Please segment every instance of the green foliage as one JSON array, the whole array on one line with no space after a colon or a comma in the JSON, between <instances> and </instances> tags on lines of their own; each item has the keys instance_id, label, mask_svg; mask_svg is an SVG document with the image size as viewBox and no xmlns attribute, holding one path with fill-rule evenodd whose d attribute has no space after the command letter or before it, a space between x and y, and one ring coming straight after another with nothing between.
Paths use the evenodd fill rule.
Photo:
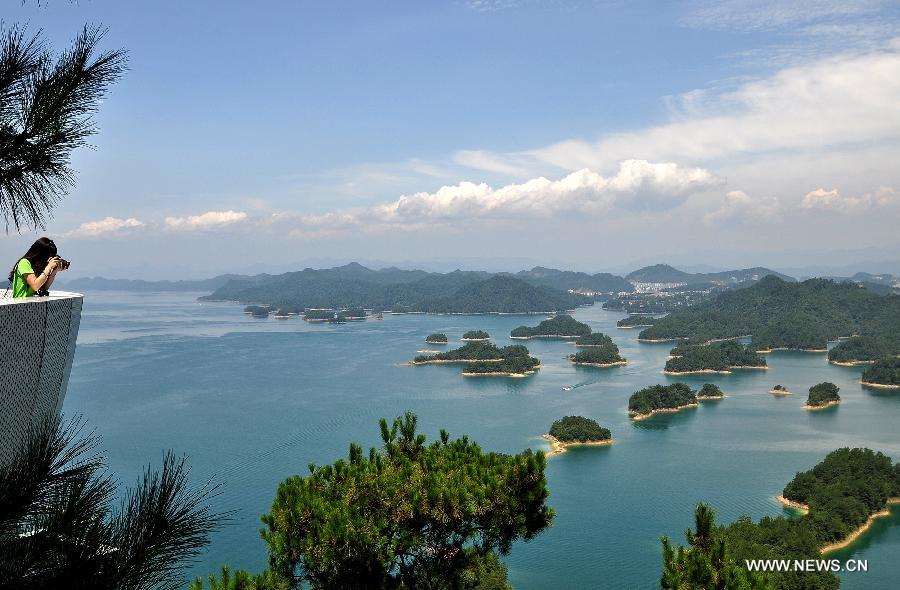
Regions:
<instances>
[{"instance_id":1,"label":"green foliage","mask_svg":"<svg viewBox=\"0 0 900 590\"><path fill-rule=\"evenodd\" d=\"M884 341L892 354L900 353L900 295L879 296L853 283L837 283L824 279L812 279L799 283L789 283L769 275L749 288L729 290L713 300L673 312L641 332L640 337L646 339L688 338L696 342L753 335L752 349L757 350L779 347L825 349L828 341L852 334L878 337ZM845 352L856 344L851 340L838 345L832 354L835 359L850 360Z\"/></svg>"},{"instance_id":2,"label":"green foliage","mask_svg":"<svg viewBox=\"0 0 900 590\"><path fill-rule=\"evenodd\" d=\"M518 356L526 356L530 353L524 345L511 345L502 348L488 342L469 342L458 348L434 354L416 356L413 362L442 361L472 362L482 360L495 360Z\"/></svg>"},{"instance_id":3,"label":"green foliage","mask_svg":"<svg viewBox=\"0 0 900 590\"><path fill-rule=\"evenodd\" d=\"M730 549L728 539L722 528L716 526L714 510L707 505L700 502L695 511L695 531L688 530L685 534L689 546L673 548L668 538L663 536L661 540L663 548L663 572L660 582L660 587L665 590L774 590L774 583L762 574L748 571L745 566L734 558Z\"/></svg>"},{"instance_id":4,"label":"green foliage","mask_svg":"<svg viewBox=\"0 0 900 590\"><path fill-rule=\"evenodd\" d=\"M578 346L605 346L613 343L612 339L605 334L598 332L578 337L575 343Z\"/></svg>"},{"instance_id":5,"label":"green foliage","mask_svg":"<svg viewBox=\"0 0 900 590\"><path fill-rule=\"evenodd\" d=\"M512 356L505 358L498 362L476 362L468 364L463 371L464 374L503 374L524 375L532 373L540 363L539 359L526 355L524 356Z\"/></svg>"},{"instance_id":6,"label":"green foliage","mask_svg":"<svg viewBox=\"0 0 900 590\"><path fill-rule=\"evenodd\" d=\"M485 339L489 339L490 335L486 332L481 330L471 330L464 333L462 338L466 340Z\"/></svg>"},{"instance_id":7,"label":"green foliage","mask_svg":"<svg viewBox=\"0 0 900 590\"><path fill-rule=\"evenodd\" d=\"M202 299L268 303L274 307L343 309L364 308L402 312L465 313L489 313L494 312L515 313L544 312L569 309L592 302L589 298L545 287L535 286L510 276L493 275L485 272L456 271L444 274L392 269L372 270L355 263L328 269L308 269L280 274L233 278Z\"/></svg>"},{"instance_id":8,"label":"green foliage","mask_svg":"<svg viewBox=\"0 0 900 590\"><path fill-rule=\"evenodd\" d=\"M838 362L871 361L891 355L891 353L894 349L886 338L875 336L855 336L840 343L829 351L828 356L830 361Z\"/></svg>"},{"instance_id":9,"label":"green foliage","mask_svg":"<svg viewBox=\"0 0 900 590\"><path fill-rule=\"evenodd\" d=\"M619 276L606 273L599 273L592 275L580 272L564 271L541 267L535 267L530 270L517 272L515 277L535 285L545 286L565 291L577 289L582 289L597 293L606 293L629 292L634 290L633 284Z\"/></svg>"},{"instance_id":10,"label":"green foliage","mask_svg":"<svg viewBox=\"0 0 900 590\"><path fill-rule=\"evenodd\" d=\"M835 384L828 382L824 382L813 386L809 390L808 398L806 404L810 406L820 406L835 401L840 401L840 397L838 393L839 389Z\"/></svg>"},{"instance_id":11,"label":"green foliage","mask_svg":"<svg viewBox=\"0 0 900 590\"><path fill-rule=\"evenodd\" d=\"M837 590L841 582L831 572L786 572L770 573L747 586L716 583L735 563L739 574L746 574L745 560L785 559L792 560L821 559L820 550L823 546L839 541L866 522L870 515L885 508L888 498L900 496L900 465L893 464L889 457L868 449L841 448L828 454L824 460L809 471L800 473L784 488L783 497L809 506L809 513L799 517L765 517L755 524L746 516L725 527L711 525L712 516L708 508L697 509L697 532L688 532L689 548L672 549L664 538L664 570L661 584L663 588L693 589L720 588L772 588L776 590Z\"/></svg>"},{"instance_id":12,"label":"green foliage","mask_svg":"<svg viewBox=\"0 0 900 590\"><path fill-rule=\"evenodd\" d=\"M519 338L525 337L558 336L586 336L591 334L591 328L586 324L577 321L569 315L561 314L549 319L542 321L539 325L534 327L522 326L516 328L511 332L511 336Z\"/></svg>"},{"instance_id":13,"label":"green foliage","mask_svg":"<svg viewBox=\"0 0 900 590\"><path fill-rule=\"evenodd\" d=\"M810 505L810 514L830 504L835 495L856 499L862 503L865 514L861 520L847 521L851 528L855 528L864 522L871 513L884 509L888 498L900 496L900 464L893 465L891 458L870 449L860 448L841 448L828 454L824 460L809 471L800 473L784 488L783 496L793 501ZM829 543L833 538L827 535L824 540Z\"/></svg>"},{"instance_id":14,"label":"green foliage","mask_svg":"<svg viewBox=\"0 0 900 590\"><path fill-rule=\"evenodd\" d=\"M610 430L599 425L595 420L580 416L567 416L554 422L549 430L549 434L562 442L587 442L608 440L612 437Z\"/></svg>"},{"instance_id":15,"label":"green foliage","mask_svg":"<svg viewBox=\"0 0 900 590\"><path fill-rule=\"evenodd\" d=\"M638 314L633 314L622 319L618 320L616 325L623 328L630 327L648 327L653 325L657 321L653 316Z\"/></svg>"},{"instance_id":16,"label":"green foliage","mask_svg":"<svg viewBox=\"0 0 900 590\"><path fill-rule=\"evenodd\" d=\"M616 363L626 361L619 354L619 349L614 343L610 343L600 346L593 345L583 350L579 351L570 357L570 360L575 363L586 364L605 364Z\"/></svg>"},{"instance_id":17,"label":"green foliage","mask_svg":"<svg viewBox=\"0 0 900 590\"><path fill-rule=\"evenodd\" d=\"M272 309L268 306L249 305L244 308L244 312L252 315L256 317L267 317L271 313Z\"/></svg>"},{"instance_id":18,"label":"green foliage","mask_svg":"<svg viewBox=\"0 0 900 590\"><path fill-rule=\"evenodd\" d=\"M312 588L504 588L504 576L490 555L495 551L506 555L517 540L530 540L549 526L555 513L546 505L545 455L528 451L515 455L487 454L466 437L453 440L442 430L440 440L429 444L416 430L416 417L409 413L390 424L380 421L383 447L364 454L361 447L351 444L348 458L323 467L311 466L309 475L291 477L280 484L269 514L262 516L266 527L261 533L269 548L270 570L293 584L306 583ZM483 586L474 582L473 578L484 572L491 574Z\"/></svg>"},{"instance_id":19,"label":"green foliage","mask_svg":"<svg viewBox=\"0 0 900 590\"><path fill-rule=\"evenodd\" d=\"M717 385L709 383L705 383L699 391L697 395L698 398L720 398L724 397L724 393L722 391Z\"/></svg>"},{"instance_id":20,"label":"green foliage","mask_svg":"<svg viewBox=\"0 0 900 590\"><path fill-rule=\"evenodd\" d=\"M733 367L766 367L766 359L749 348L736 341L726 341L709 344L696 344L682 343L673 348L670 353L673 357L668 359L665 366L665 370L671 372L685 372L705 370L725 371Z\"/></svg>"},{"instance_id":21,"label":"green foliage","mask_svg":"<svg viewBox=\"0 0 900 590\"><path fill-rule=\"evenodd\" d=\"M254 575L242 570L233 571L227 566L223 566L219 576L212 574L208 575L209 590L289 590L290 586L286 581L280 579L269 570L261 574ZM188 590L205 590L204 581L199 577L189 586Z\"/></svg>"},{"instance_id":22,"label":"green foliage","mask_svg":"<svg viewBox=\"0 0 900 590\"><path fill-rule=\"evenodd\" d=\"M45 590L64 588L68 590L164 590L182 587L180 575L187 562L198 555L208 543L210 532L222 523L223 517L210 511L208 504L213 488L206 486L193 489L188 485L186 463L167 453L159 471L147 469L135 487L122 492L106 473L103 458L96 453L100 440L93 436L81 438L82 423L77 421L63 425L55 418L33 430L21 451L0 469L0 587Z\"/></svg>"},{"instance_id":23,"label":"green foliage","mask_svg":"<svg viewBox=\"0 0 900 590\"><path fill-rule=\"evenodd\" d=\"M675 383L668 385L654 385L635 392L629 399L628 407L629 411L638 414L648 414L654 410L665 409L673 409L683 406L697 403L696 393L685 383Z\"/></svg>"},{"instance_id":24,"label":"green foliage","mask_svg":"<svg viewBox=\"0 0 900 590\"><path fill-rule=\"evenodd\" d=\"M104 30L86 25L67 50L57 55L52 54L41 35L26 36L24 28L0 29L0 215L8 226L11 221L14 229L43 227L54 206L75 185L75 174L69 164L73 149L88 145L88 138L97 131L92 117L101 103L108 87L120 77L126 66L126 52L122 50L99 52Z\"/></svg>"},{"instance_id":25,"label":"green foliage","mask_svg":"<svg viewBox=\"0 0 900 590\"><path fill-rule=\"evenodd\" d=\"M889 357L878 360L864 371L862 375L862 381L869 383L900 386L900 358L894 357Z\"/></svg>"},{"instance_id":26,"label":"green foliage","mask_svg":"<svg viewBox=\"0 0 900 590\"><path fill-rule=\"evenodd\" d=\"M431 333L426 339L426 343L447 343L448 341L446 334L442 333Z\"/></svg>"}]
</instances>

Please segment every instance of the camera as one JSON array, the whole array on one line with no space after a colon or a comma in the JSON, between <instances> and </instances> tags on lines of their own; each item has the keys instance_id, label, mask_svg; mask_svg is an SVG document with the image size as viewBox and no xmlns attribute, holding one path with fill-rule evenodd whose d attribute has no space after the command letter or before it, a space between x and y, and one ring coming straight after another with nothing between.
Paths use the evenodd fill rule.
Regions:
<instances>
[{"instance_id":1,"label":"camera","mask_svg":"<svg viewBox=\"0 0 900 590\"><path fill-rule=\"evenodd\" d=\"M58 262L61 269L65 270L69 268L70 266L70 262L64 259L60 258L58 258Z\"/></svg>"}]
</instances>

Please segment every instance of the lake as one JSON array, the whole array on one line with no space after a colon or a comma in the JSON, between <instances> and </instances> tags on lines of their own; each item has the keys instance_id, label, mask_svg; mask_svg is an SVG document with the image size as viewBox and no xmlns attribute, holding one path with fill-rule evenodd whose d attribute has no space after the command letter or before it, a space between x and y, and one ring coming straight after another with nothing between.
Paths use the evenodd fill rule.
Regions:
<instances>
[{"instance_id":1,"label":"lake","mask_svg":"<svg viewBox=\"0 0 900 590\"><path fill-rule=\"evenodd\" d=\"M268 510L278 483L291 474L306 473L309 462L324 464L346 455L351 440L370 447L380 442L377 420L410 410L418 414L420 431L433 440L444 427L454 436L468 435L485 449L512 453L528 448L550 449L541 436L555 419L567 415L587 415L612 431L614 446L578 448L548 459L549 504L558 512L553 527L529 543L519 543L506 558L511 585L518 590L549 588L656 588L661 568L660 534L682 543L698 500L712 504L720 521L784 513L774 498L797 471L809 469L838 446L866 446L900 460L900 393L864 389L858 383L862 369L830 366L822 353L776 352L768 355L770 370L674 378L661 374L671 344L639 344L636 330L618 330L614 323L624 315L596 307L577 309L573 317L613 337L629 365L608 369L573 367L565 358L575 347L562 341L530 340L525 343L544 365L535 376L523 379L462 377L460 366L406 366L431 332L445 332L454 347L467 329L486 329L498 345L510 344L509 331L522 324L535 325L541 317L386 315L384 320L333 325L248 317L237 304L196 302L197 293L151 294L99 292L86 294L80 335L63 412L82 415L101 434L111 470L123 484L132 484L149 463L158 466L167 448L189 457L194 482L212 477L223 485L214 507L235 512L232 522L213 536L212 545L190 575L206 575L224 564L257 571L266 566L266 547L259 537L259 515ZM868 559L869 573L842 574L842 589L893 589L900 578L900 509L896 508L857 543L833 557ZM681 380L697 388L705 382L718 383L728 398L634 423L625 412L629 395L644 386ZM841 387L842 404L817 413L802 410L808 387L829 380ZM766 392L778 382L796 394L778 398Z\"/></svg>"}]
</instances>

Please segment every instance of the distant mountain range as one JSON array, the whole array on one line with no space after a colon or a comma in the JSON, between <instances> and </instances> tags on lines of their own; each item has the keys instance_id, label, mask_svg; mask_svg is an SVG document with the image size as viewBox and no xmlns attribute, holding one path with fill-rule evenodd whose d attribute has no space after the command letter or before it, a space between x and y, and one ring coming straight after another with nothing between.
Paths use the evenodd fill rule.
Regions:
<instances>
[{"instance_id":1,"label":"distant mountain range","mask_svg":"<svg viewBox=\"0 0 900 590\"><path fill-rule=\"evenodd\" d=\"M758 267L718 272L700 273L690 273L679 270L667 264L658 264L639 269L628 274L625 278L633 283L681 283L690 285L703 284L713 284L723 286L755 282L766 276L773 275L783 280L793 281L793 278L764 267Z\"/></svg>"}]
</instances>

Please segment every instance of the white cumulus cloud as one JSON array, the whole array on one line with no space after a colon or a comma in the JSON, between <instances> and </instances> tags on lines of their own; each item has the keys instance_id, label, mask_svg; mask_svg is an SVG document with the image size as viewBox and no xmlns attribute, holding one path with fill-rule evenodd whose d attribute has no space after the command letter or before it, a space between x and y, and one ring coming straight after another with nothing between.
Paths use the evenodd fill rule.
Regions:
<instances>
[{"instance_id":1,"label":"white cumulus cloud","mask_svg":"<svg viewBox=\"0 0 900 590\"><path fill-rule=\"evenodd\" d=\"M122 234L127 230L144 227L145 223L135 218L118 218L109 216L99 220L91 221L83 223L77 228L65 235L70 237L81 238L88 238Z\"/></svg>"},{"instance_id":2,"label":"white cumulus cloud","mask_svg":"<svg viewBox=\"0 0 900 590\"><path fill-rule=\"evenodd\" d=\"M234 224L243 221L247 219L247 214L244 212L230 210L226 211L211 211L198 215L182 217L165 217L164 224L167 229L181 231L201 231L215 229Z\"/></svg>"},{"instance_id":3,"label":"white cumulus cloud","mask_svg":"<svg viewBox=\"0 0 900 590\"><path fill-rule=\"evenodd\" d=\"M466 218L487 218L544 217L566 212L589 213L605 210L618 206L626 208L663 207L680 204L687 196L719 185L724 181L706 169L683 167L671 162L653 163L642 160L628 160L621 163L616 175L605 177L589 169L578 170L558 180L552 180L542 177L494 188L485 183L462 182L452 186L445 186L434 192L422 192L402 196L396 200L361 209L340 210L319 215L301 216L303 225L337 227L353 225L406 225Z\"/></svg>"},{"instance_id":4,"label":"white cumulus cloud","mask_svg":"<svg viewBox=\"0 0 900 590\"><path fill-rule=\"evenodd\" d=\"M856 196L843 196L837 189L827 190L819 188L807 193L801 202L801 209L813 209L843 211L865 210L874 207L885 207L896 202L897 192L891 187L882 186L871 192Z\"/></svg>"}]
</instances>

